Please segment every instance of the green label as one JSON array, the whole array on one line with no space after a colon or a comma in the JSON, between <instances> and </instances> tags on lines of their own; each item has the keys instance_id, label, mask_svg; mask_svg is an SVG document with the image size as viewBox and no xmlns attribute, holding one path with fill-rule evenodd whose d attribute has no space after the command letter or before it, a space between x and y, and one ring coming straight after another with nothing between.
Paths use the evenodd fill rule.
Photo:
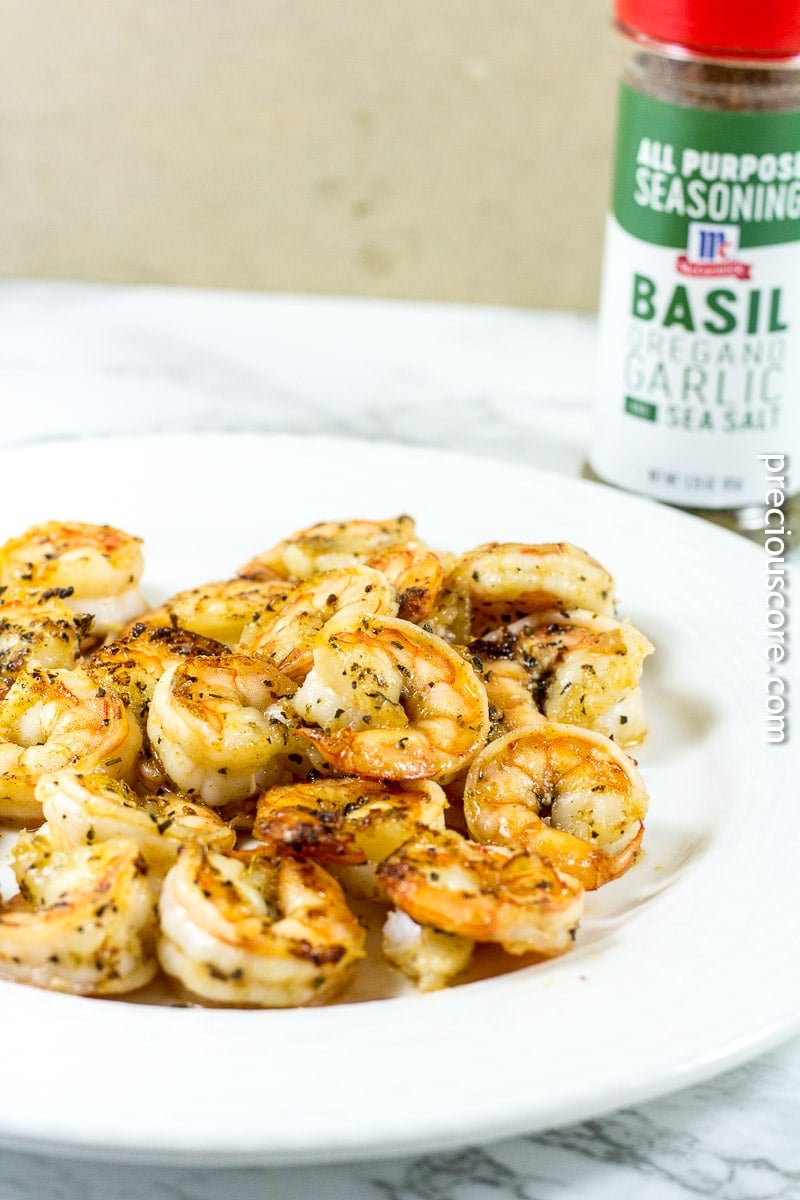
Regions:
<instances>
[{"instance_id":1,"label":"green label","mask_svg":"<svg viewBox=\"0 0 800 1200\"><path fill-rule=\"evenodd\" d=\"M630 396L626 396L624 402L624 408L627 413L633 416L650 421L657 421L657 409L656 405Z\"/></svg>"},{"instance_id":2,"label":"green label","mask_svg":"<svg viewBox=\"0 0 800 1200\"><path fill-rule=\"evenodd\" d=\"M735 113L689 108L647 97L625 84L621 88L613 200L613 211L622 228L634 236L656 245L678 248L687 246L689 223L739 228L739 247L746 248L800 241L800 112Z\"/></svg>"}]
</instances>

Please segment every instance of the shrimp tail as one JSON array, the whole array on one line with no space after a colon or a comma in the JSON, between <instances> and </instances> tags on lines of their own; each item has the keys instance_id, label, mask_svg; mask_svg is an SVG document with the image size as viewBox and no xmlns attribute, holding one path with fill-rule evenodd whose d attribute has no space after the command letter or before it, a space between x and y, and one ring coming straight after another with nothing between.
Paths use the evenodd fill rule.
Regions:
<instances>
[{"instance_id":1,"label":"shrimp tail","mask_svg":"<svg viewBox=\"0 0 800 1200\"><path fill-rule=\"evenodd\" d=\"M616 854L609 854L601 848L590 846L580 838L568 832L542 824L537 830L522 838L522 844L553 864L560 871L574 878L587 891L595 890L624 874L636 861L640 853L644 829L643 823L629 842Z\"/></svg>"}]
</instances>

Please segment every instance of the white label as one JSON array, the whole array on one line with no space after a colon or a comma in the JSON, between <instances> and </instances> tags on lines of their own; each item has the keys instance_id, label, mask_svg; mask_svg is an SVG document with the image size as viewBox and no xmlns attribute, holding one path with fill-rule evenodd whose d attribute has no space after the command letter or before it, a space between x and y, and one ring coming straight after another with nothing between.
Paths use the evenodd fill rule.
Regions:
<instances>
[{"instance_id":1,"label":"white label","mask_svg":"<svg viewBox=\"0 0 800 1200\"><path fill-rule=\"evenodd\" d=\"M652 245L626 233L612 215L608 220L600 319L600 349L596 432L589 458L593 469L602 479L664 501L702 508L734 508L763 501L764 471L758 455L781 453L800 465L800 244L794 243L740 250L738 226L691 222L685 250Z\"/></svg>"}]
</instances>

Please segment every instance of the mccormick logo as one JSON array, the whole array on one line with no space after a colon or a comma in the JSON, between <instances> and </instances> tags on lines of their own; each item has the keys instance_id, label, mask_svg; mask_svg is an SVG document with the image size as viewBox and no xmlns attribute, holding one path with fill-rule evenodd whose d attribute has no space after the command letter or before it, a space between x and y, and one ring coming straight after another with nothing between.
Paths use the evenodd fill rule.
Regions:
<instances>
[{"instance_id":1,"label":"mccormick logo","mask_svg":"<svg viewBox=\"0 0 800 1200\"><path fill-rule=\"evenodd\" d=\"M739 227L735 225L713 225L696 222L689 223L686 255L679 256L676 262L677 271L682 275L712 277L731 276L745 280L750 279L751 265L737 260L739 248Z\"/></svg>"}]
</instances>

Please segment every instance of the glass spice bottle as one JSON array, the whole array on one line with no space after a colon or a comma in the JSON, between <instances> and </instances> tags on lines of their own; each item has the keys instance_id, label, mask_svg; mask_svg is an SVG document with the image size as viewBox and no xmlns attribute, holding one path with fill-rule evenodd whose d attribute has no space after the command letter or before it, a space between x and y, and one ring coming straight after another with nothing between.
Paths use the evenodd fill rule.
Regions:
<instances>
[{"instance_id":1,"label":"glass spice bottle","mask_svg":"<svg viewBox=\"0 0 800 1200\"><path fill-rule=\"evenodd\" d=\"M596 428L584 474L681 507L753 536L800 519L800 2L764 0L759 5L727 0L616 0L617 26L631 45L621 87L612 203L606 234L600 317Z\"/></svg>"}]
</instances>

